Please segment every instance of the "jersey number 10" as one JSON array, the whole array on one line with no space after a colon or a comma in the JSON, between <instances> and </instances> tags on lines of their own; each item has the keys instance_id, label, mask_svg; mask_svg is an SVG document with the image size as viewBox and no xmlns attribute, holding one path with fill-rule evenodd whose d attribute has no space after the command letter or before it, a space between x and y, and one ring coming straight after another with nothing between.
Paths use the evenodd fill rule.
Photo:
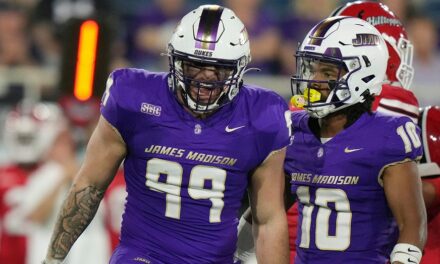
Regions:
<instances>
[{"instance_id":1,"label":"jersey number 10","mask_svg":"<svg viewBox=\"0 0 440 264\"><path fill-rule=\"evenodd\" d=\"M331 188L320 188L316 189L314 203L311 202L310 191L308 186L298 186L296 193L298 198L303 205L302 213L301 234L300 247L305 248L309 248L312 222L312 213L314 209L314 204L318 206L318 211L316 215L315 224L316 228L315 232L315 244L318 249L325 250L344 251L349 247L350 243L352 214L348 198L344 190ZM330 216L332 212L328 205L330 203L334 203L335 211L337 212L334 235L330 235Z\"/></svg>"}]
</instances>

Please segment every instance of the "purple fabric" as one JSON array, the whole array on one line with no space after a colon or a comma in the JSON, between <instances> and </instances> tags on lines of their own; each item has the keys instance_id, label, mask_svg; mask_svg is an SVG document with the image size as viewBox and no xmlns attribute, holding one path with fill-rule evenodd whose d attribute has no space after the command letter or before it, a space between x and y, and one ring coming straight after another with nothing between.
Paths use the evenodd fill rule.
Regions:
<instances>
[{"instance_id":1,"label":"purple fabric","mask_svg":"<svg viewBox=\"0 0 440 264\"><path fill-rule=\"evenodd\" d=\"M269 153L287 145L289 141L288 132L284 115L287 106L283 99L271 91L253 86L244 85L232 102L223 107L210 117L202 120L196 119L184 110L168 87L167 73L152 73L141 70L125 69L112 73L113 85L104 97L101 113L119 132L127 145L128 153L124 163L124 168L128 194L121 232L121 245L142 252L155 259L159 259L169 263L231 263L235 249L237 236L237 215L247 183L248 173L265 160ZM210 190L215 188L217 199L199 197L204 194L196 191L191 185L195 177L206 177L198 189ZM216 200L217 207L220 199L224 204L220 213L220 222L210 221L211 211ZM156 187L151 184L153 176L157 176ZM225 177L223 182L212 180L223 176ZM166 191L160 191L156 188L166 188ZM166 216L167 212L173 216ZM177 189L177 194L172 192Z\"/></svg>"}]
</instances>

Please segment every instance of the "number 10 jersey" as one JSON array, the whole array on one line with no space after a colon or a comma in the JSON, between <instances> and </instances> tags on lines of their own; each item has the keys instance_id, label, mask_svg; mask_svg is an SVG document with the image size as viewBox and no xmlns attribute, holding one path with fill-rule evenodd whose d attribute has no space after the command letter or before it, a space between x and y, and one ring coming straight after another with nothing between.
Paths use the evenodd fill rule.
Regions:
<instances>
[{"instance_id":1,"label":"number 10 jersey","mask_svg":"<svg viewBox=\"0 0 440 264\"><path fill-rule=\"evenodd\" d=\"M296 195L298 202L298 228L296 244L297 254L295 264L308 263L386 263L398 235L395 221L386 199L382 184L382 172L391 165L421 158L422 150L419 134L419 129L408 117L391 117L380 113L364 114L353 124L328 141L323 144L309 128L318 125L316 119L310 119L305 111L292 112L293 136L292 144L288 148L285 165L285 171L291 178L291 187L292 195Z\"/></svg>"}]
</instances>

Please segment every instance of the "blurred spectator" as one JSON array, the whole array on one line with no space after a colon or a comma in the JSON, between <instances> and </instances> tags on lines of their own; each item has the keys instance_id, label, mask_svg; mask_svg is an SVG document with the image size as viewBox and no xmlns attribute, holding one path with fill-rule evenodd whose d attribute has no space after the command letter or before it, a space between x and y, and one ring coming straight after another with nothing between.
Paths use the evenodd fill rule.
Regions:
<instances>
[{"instance_id":1,"label":"blurred spectator","mask_svg":"<svg viewBox=\"0 0 440 264\"><path fill-rule=\"evenodd\" d=\"M253 67L260 68L264 74L269 74L278 72L276 60L276 56L280 43L280 35L276 23L276 21L268 11L262 7L262 0L243 0L239 1L233 0L224 0L225 6L231 8L242 21L246 27L249 35L252 59L249 67Z\"/></svg>"},{"instance_id":2,"label":"blurred spectator","mask_svg":"<svg viewBox=\"0 0 440 264\"><path fill-rule=\"evenodd\" d=\"M28 11L32 10L35 6L40 0L2 0L1 2L0 0L0 5L16 6L17 7L24 10Z\"/></svg>"},{"instance_id":3,"label":"blurred spectator","mask_svg":"<svg viewBox=\"0 0 440 264\"><path fill-rule=\"evenodd\" d=\"M29 65L34 64L34 61L30 55L31 45L26 29L27 23L27 18L23 12L13 8L7 8L5 9L0 9L0 65L6 66Z\"/></svg>"},{"instance_id":4,"label":"blurred spectator","mask_svg":"<svg viewBox=\"0 0 440 264\"><path fill-rule=\"evenodd\" d=\"M421 15L416 15L408 20L408 31L410 39L413 43L414 47L414 60L413 64L415 73L413 83L413 89L416 96L419 100L421 106L434 105L440 105L440 76L439 72L440 66L440 54L437 48L438 34L432 20L429 17Z\"/></svg>"},{"instance_id":5,"label":"blurred spectator","mask_svg":"<svg viewBox=\"0 0 440 264\"><path fill-rule=\"evenodd\" d=\"M26 177L25 185L21 185L20 189L14 188L7 191L10 198L12 193L16 193L13 204L5 199L7 204L11 204L15 206L7 212L4 222L5 232L26 235L26 254L17 250L23 251L23 246L7 250L16 257L20 256L25 257L27 264L38 264L44 259L45 249L49 242L51 233L59 207L64 199L65 194L77 170L77 165L72 138L65 119L59 106L53 103L39 103L35 105L24 104L17 110L8 115L5 134L5 143L13 163L18 169L11 171L19 176L24 173ZM104 224L103 214L102 210L97 212L97 218L85 232L85 236L70 254L67 263L107 263L109 256L109 241ZM88 254L90 247L94 249L93 254ZM10 245L2 243L0 253L4 247ZM23 173L23 168L33 168L28 170ZM8 261L0 263L18 263Z\"/></svg>"},{"instance_id":6,"label":"blurred spectator","mask_svg":"<svg viewBox=\"0 0 440 264\"><path fill-rule=\"evenodd\" d=\"M34 49L35 54L40 65L56 72L57 72L60 65L61 55L61 50L59 40L56 35L55 29L53 24L48 21L41 21L33 24L31 30Z\"/></svg>"},{"instance_id":7,"label":"blurred spectator","mask_svg":"<svg viewBox=\"0 0 440 264\"><path fill-rule=\"evenodd\" d=\"M24 192L24 187L27 181L29 174L36 168L33 166L29 167L25 166L20 166L16 164L10 164L12 165L1 166L0 169L0 263L4 263L25 264L26 254L26 231L22 228L17 229L10 225L18 220L16 218L18 205Z\"/></svg>"},{"instance_id":8,"label":"blurred spectator","mask_svg":"<svg viewBox=\"0 0 440 264\"><path fill-rule=\"evenodd\" d=\"M74 96L70 95L65 95L60 100L60 104L67 119L69 124L70 131L71 131L76 148L76 153L78 154L79 160L81 160L85 151L85 147L95 127L100 115L100 101L97 97L92 97L87 100L83 101L78 100Z\"/></svg>"},{"instance_id":9,"label":"blurred spectator","mask_svg":"<svg viewBox=\"0 0 440 264\"><path fill-rule=\"evenodd\" d=\"M17 209L24 191L24 187L28 179L28 175L32 173L37 167L32 164L27 165L25 164L13 163L0 167L0 263L6 263L25 264L26 258L26 231L22 228L14 228L13 222L17 222L17 215L19 212Z\"/></svg>"},{"instance_id":10,"label":"blurred spectator","mask_svg":"<svg viewBox=\"0 0 440 264\"><path fill-rule=\"evenodd\" d=\"M153 5L140 12L133 22L133 31L129 32L129 45L128 56L135 67L144 68L148 68L152 70L162 70L168 68L168 58L165 56L160 57L160 54L165 52L167 44L177 23L186 12L185 0L155 0Z\"/></svg>"},{"instance_id":11,"label":"blurred spectator","mask_svg":"<svg viewBox=\"0 0 440 264\"><path fill-rule=\"evenodd\" d=\"M123 170L124 169L120 168L111 184L109 186L106 192L102 202L105 208L105 222L108 233L110 238L111 250L113 251L119 243L120 232L121 230L122 216L125 209L126 198L127 196L126 187Z\"/></svg>"},{"instance_id":12,"label":"blurred spectator","mask_svg":"<svg viewBox=\"0 0 440 264\"><path fill-rule=\"evenodd\" d=\"M43 105L34 111L32 109L32 105L24 101L17 109L9 112L7 116L3 140L6 146L10 164L0 168L0 220L1 226L0 230L1 234L0 251L0 263L11 263L24 264L27 256L29 227L26 223L26 213L23 207L27 184L34 174L44 168L43 160L59 131L51 122L51 116Z\"/></svg>"},{"instance_id":13,"label":"blurred spectator","mask_svg":"<svg viewBox=\"0 0 440 264\"><path fill-rule=\"evenodd\" d=\"M334 10L338 2L337 0L300 0L296 1L292 0L289 3L289 12L286 18L280 22L279 28L281 29L282 35L282 40L278 55L278 58L280 62L280 74L290 74L296 71L296 66L294 54L297 48L299 42L303 40L304 35L319 21L330 15L331 11Z\"/></svg>"}]
</instances>

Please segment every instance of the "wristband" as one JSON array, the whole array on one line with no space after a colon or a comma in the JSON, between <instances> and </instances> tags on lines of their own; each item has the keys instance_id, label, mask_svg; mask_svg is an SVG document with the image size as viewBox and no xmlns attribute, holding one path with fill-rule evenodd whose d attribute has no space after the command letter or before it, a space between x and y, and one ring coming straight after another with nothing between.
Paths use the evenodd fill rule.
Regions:
<instances>
[{"instance_id":1,"label":"wristband","mask_svg":"<svg viewBox=\"0 0 440 264\"><path fill-rule=\"evenodd\" d=\"M416 246L406 243L399 243L394 246L390 258L391 263L396 262L400 262L404 264L419 264L420 261L422 257L422 253L420 249Z\"/></svg>"}]
</instances>

